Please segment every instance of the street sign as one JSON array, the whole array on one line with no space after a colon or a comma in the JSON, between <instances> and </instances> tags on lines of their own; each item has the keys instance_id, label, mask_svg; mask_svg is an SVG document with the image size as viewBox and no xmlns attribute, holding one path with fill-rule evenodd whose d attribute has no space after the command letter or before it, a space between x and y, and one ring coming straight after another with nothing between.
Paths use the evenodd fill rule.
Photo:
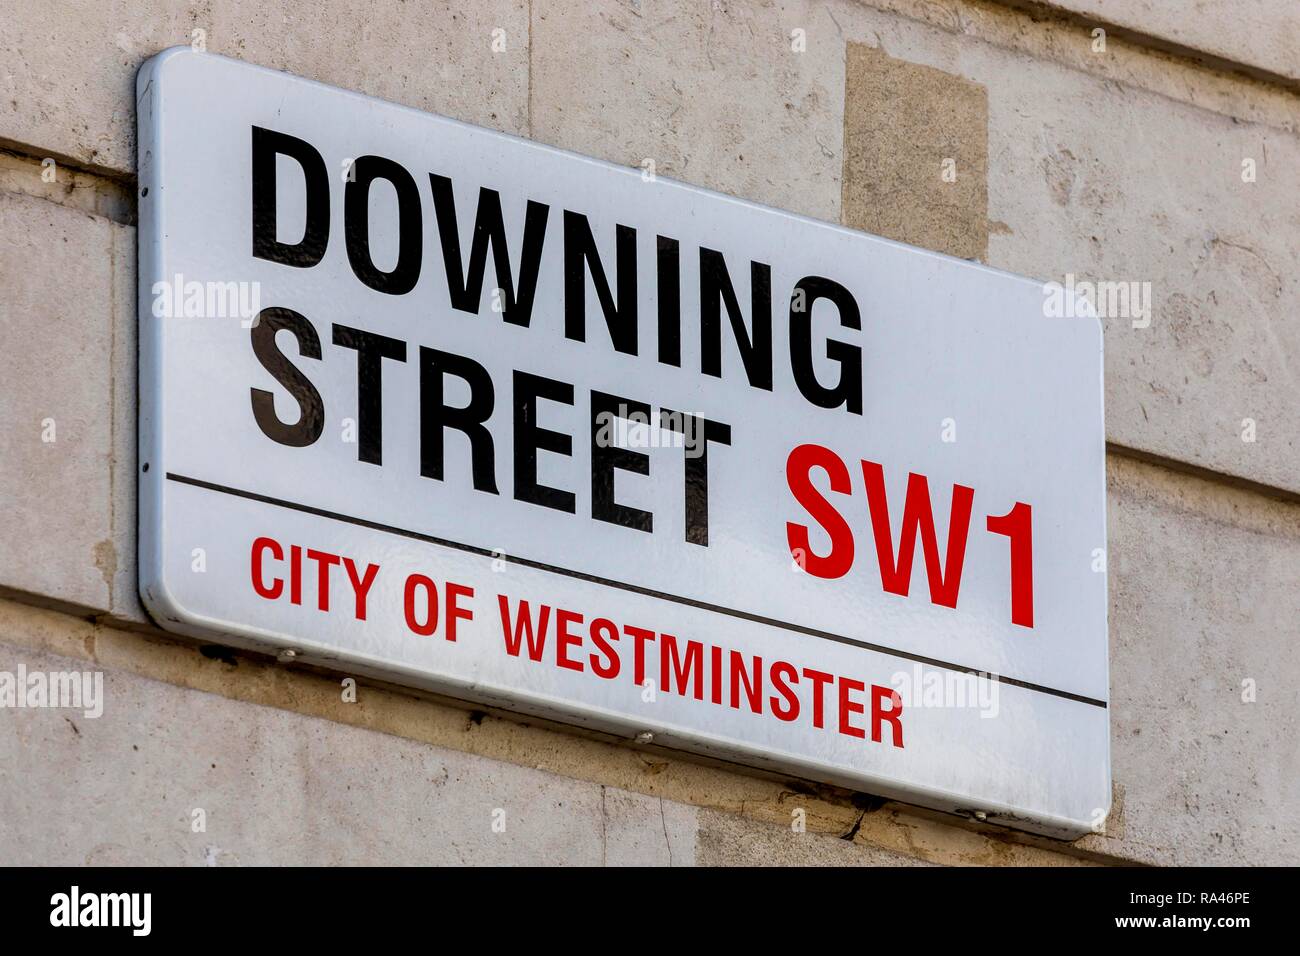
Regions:
<instances>
[{"instance_id":1,"label":"street sign","mask_svg":"<svg viewBox=\"0 0 1300 956\"><path fill-rule=\"evenodd\" d=\"M1053 835L1074 837L1099 826L1110 804L1101 333L1096 319L1047 318L1040 283L578 155L186 48L159 54L139 74L141 597L162 627L531 714Z\"/></svg>"}]
</instances>

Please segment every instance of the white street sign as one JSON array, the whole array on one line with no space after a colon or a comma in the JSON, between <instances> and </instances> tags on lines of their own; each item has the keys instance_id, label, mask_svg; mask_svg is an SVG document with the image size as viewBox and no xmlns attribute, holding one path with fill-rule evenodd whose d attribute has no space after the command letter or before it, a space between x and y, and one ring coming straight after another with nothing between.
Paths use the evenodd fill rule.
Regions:
<instances>
[{"instance_id":1,"label":"white street sign","mask_svg":"<svg viewBox=\"0 0 1300 956\"><path fill-rule=\"evenodd\" d=\"M1101 333L1095 318L1047 318L1041 283L260 68L183 48L157 55L138 76L141 370L141 596L162 627L614 733L1054 835L1075 837L1099 825L1110 804Z\"/></svg>"}]
</instances>

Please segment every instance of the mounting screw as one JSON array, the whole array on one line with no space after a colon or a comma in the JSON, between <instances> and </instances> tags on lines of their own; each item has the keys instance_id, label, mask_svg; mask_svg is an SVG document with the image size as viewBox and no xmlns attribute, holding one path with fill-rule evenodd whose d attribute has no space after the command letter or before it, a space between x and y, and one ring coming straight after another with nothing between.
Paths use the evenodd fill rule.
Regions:
<instances>
[{"instance_id":1,"label":"mounting screw","mask_svg":"<svg viewBox=\"0 0 1300 956\"><path fill-rule=\"evenodd\" d=\"M298 653L295 649L287 648L280 651L277 659L281 662L290 662L297 658Z\"/></svg>"},{"instance_id":2,"label":"mounting screw","mask_svg":"<svg viewBox=\"0 0 1300 956\"><path fill-rule=\"evenodd\" d=\"M987 815L985 811L976 810L973 814L974 818L978 821L983 822L987 821Z\"/></svg>"},{"instance_id":3,"label":"mounting screw","mask_svg":"<svg viewBox=\"0 0 1300 956\"><path fill-rule=\"evenodd\" d=\"M654 734L648 731L644 731L637 734L634 739L638 744L648 744L652 742L654 738Z\"/></svg>"}]
</instances>

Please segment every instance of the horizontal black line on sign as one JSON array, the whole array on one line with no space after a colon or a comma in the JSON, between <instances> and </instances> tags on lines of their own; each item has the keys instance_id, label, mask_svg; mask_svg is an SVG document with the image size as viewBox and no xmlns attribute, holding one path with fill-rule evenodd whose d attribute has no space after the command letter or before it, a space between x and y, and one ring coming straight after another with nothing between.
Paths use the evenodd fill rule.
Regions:
<instances>
[{"instance_id":1,"label":"horizontal black line on sign","mask_svg":"<svg viewBox=\"0 0 1300 956\"><path fill-rule=\"evenodd\" d=\"M1108 707L1105 701L913 653L822 630L700 601L694 599L589 574L538 561L512 555L507 559L511 563L654 598L788 631L867 649L899 658L952 671L966 673L1022 688L1102 708ZM484 557L496 558L501 556L492 550L286 500L169 472L166 476L171 481L353 525Z\"/></svg>"}]
</instances>

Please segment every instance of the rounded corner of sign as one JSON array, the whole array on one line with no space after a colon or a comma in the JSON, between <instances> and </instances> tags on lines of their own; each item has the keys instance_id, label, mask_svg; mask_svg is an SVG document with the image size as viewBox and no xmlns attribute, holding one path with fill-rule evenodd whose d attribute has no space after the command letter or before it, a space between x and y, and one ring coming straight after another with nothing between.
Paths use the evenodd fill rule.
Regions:
<instances>
[{"instance_id":1,"label":"rounded corner of sign","mask_svg":"<svg viewBox=\"0 0 1300 956\"><path fill-rule=\"evenodd\" d=\"M139 584L139 596L144 607L153 621L166 631L197 626L200 622L200 618L186 609L177 599L161 573L146 576L142 573Z\"/></svg>"},{"instance_id":2,"label":"rounded corner of sign","mask_svg":"<svg viewBox=\"0 0 1300 956\"><path fill-rule=\"evenodd\" d=\"M1038 833L1063 842L1071 843L1092 836L1104 833L1106 820L1111 810L1111 799L1108 794L1102 805L1092 809L1086 816L1078 817L1073 815L1065 816L1050 815L1039 817L1030 825L1024 825L1019 828Z\"/></svg>"},{"instance_id":3,"label":"rounded corner of sign","mask_svg":"<svg viewBox=\"0 0 1300 956\"><path fill-rule=\"evenodd\" d=\"M1106 822L1109 818L1114 807L1113 795L1109 793L1108 794L1097 809L1096 814L1096 820L1090 828L1088 832L1100 832L1104 827Z\"/></svg>"},{"instance_id":4,"label":"rounded corner of sign","mask_svg":"<svg viewBox=\"0 0 1300 956\"><path fill-rule=\"evenodd\" d=\"M164 49L156 53L143 62L137 72L137 89L143 89L161 74L165 67L175 64L179 61L188 61L211 54L201 53L189 45L176 45Z\"/></svg>"},{"instance_id":5,"label":"rounded corner of sign","mask_svg":"<svg viewBox=\"0 0 1300 956\"><path fill-rule=\"evenodd\" d=\"M1075 842L1091 836L1105 835L1107 822L1110 816L1114 804L1108 796L1104 806L1098 807L1090 819L1081 821L1070 821L1068 827L1063 830L1061 837L1068 842Z\"/></svg>"}]
</instances>

